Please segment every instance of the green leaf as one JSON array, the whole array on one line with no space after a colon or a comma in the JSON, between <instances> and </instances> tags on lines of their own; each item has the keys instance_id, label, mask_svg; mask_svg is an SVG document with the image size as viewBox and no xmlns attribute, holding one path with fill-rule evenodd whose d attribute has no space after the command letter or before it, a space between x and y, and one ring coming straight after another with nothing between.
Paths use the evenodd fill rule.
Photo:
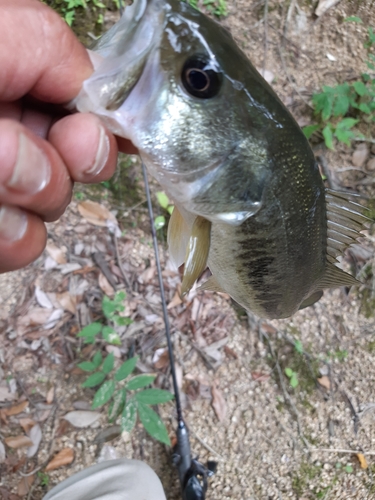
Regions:
<instances>
[{"instance_id":1,"label":"green leaf","mask_svg":"<svg viewBox=\"0 0 375 500\"><path fill-rule=\"evenodd\" d=\"M121 345L121 340L118 334L113 328L108 326L104 326L102 332L103 337L105 341L111 344L116 345Z\"/></svg>"},{"instance_id":2,"label":"green leaf","mask_svg":"<svg viewBox=\"0 0 375 500\"><path fill-rule=\"evenodd\" d=\"M345 468L345 472L350 473L354 472L353 471L353 467L350 465L346 465Z\"/></svg>"},{"instance_id":3,"label":"green leaf","mask_svg":"<svg viewBox=\"0 0 375 500\"><path fill-rule=\"evenodd\" d=\"M169 205L167 209L168 213L171 215L172 215L174 209L174 205Z\"/></svg>"},{"instance_id":4,"label":"green leaf","mask_svg":"<svg viewBox=\"0 0 375 500\"><path fill-rule=\"evenodd\" d=\"M116 293L114 298L113 301L115 303L118 305L122 305L121 306L123 309L123 304L122 304L126 297L126 293L122 290ZM121 310L123 310L122 308Z\"/></svg>"},{"instance_id":5,"label":"green leaf","mask_svg":"<svg viewBox=\"0 0 375 500\"><path fill-rule=\"evenodd\" d=\"M151 405L156 404L161 404L170 401L174 398L174 395L168 391L160 389L153 388L151 389L146 389L140 392L136 393L135 397L138 402Z\"/></svg>"},{"instance_id":6,"label":"green leaf","mask_svg":"<svg viewBox=\"0 0 375 500\"><path fill-rule=\"evenodd\" d=\"M103 364L102 369L105 374L109 374L112 370L114 366L114 354L112 353L110 353L104 360Z\"/></svg>"},{"instance_id":7,"label":"green leaf","mask_svg":"<svg viewBox=\"0 0 375 500\"><path fill-rule=\"evenodd\" d=\"M359 122L359 120L358 119L350 118L343 118L336 126L336 130L339 129L347 129L347 130L351 128Z\"/></svg>"},{"instance_id":8,"label":"green leaf","mask_svg":"<svg viewBox=\"0 0 375 500\"><path fill-rule=\"evenodd\" d=\"M156 376L157 375L138 375L129 381L125 388L128 390L134 390L142 388L149 385L155 380Z\"/></svg>"},{"instance_id":9,"label":"green leaf","mask_svg":"<svg viewBox=\"0 0 375 500\"><path fill-rule=\"evenodd\" d=\"M164 216L157 216L154 221L154 225L156 230L158 230L165 226L166 221Z\"/></svg>"},{"instance_id":10,"label":"green leaf","mask_svg":"<svg viewBox=\"0 0 375 500\"><path fill-rule=\"evenodd\" d=\"M350 22L359 23L363 24L363 22L361 18L357 16L350 16L346 18L345 17L344 22Z\"/></svg>"},{"instance_id":11,"label":"green leaf","mask_svg":"<svg viewBox=\"0 0 375 500\"><path fill-rule=\"evenodd\" d=\"M133 371L136 365L137 361L139 357L137 356L131 358L123 363L120 367L116 372L114 377L116 381L121 381L128 377Z\"/></svg>"},{"instance_id":12,"label":"green leaf","mask_svg":"<svg viewBox=\"0 0 375 500\"><path fill-rule=\"evenodd\" d=\"M310 125L302 128L302 130L306 138L308 139L321 127L318 125Z\"/></svg>"},{"instance_id":13,"label":"green leaf","mask_svg":"<svg viewBox=\"0 0 375 500\"><path fill-rule=\"evenodd\" d=\"M348 96L344 95L339 95L341 96L338 96L333 107L333 116L337 117L340 116L345 116L349 109L349 100Z\"/></svg>"},{"instance_id":14,"label":"green leaf","mask_svg":"<svg viewBox=\"0 0 375 500\"><path fill-rule=\"evenodd\" d=\"M138 403L138 410L140 419L146 431L155 439L167 445L171 445L167 430L163 422L157 413L148 406L142 403Z\"/></svg>"},{"instance_id":15,"label":"green leaf","mask_svg":"<svg viewBox=\"0 0 375 500\"><path fill-rule=\"evenodd\" d=\"M88 325L81 330L77 335L79 337L94 337L99 333L101 332L103 324L96 322L95 322Z\"/></svg>"},{"instance_id":16,"label":"green leaf","mask_svg":"<svg viewBox=\"0 0 375 500\"><path fill-rule=\"evenodd\" d=\"M126 400L126 393L125 389L119 389L114 395L113 400L110 404L108 412L108 417L110 422L113 422L123 411Z\"/></svg>"},{"instance_id":17,"label":"green leaf","mask_svg":"<svg viewBox=\"0 0 375 500\"><path fill-rule=\"evenodd\" d=\"M323 136L325 141L326 146L330 149L334 150L333 141L333 134L330 126L328 125L326 125L322 131Z\"/></svg>"},{"instance_id":18,"label":"green leaf","mask_svg":"<svg viewBox=\"0 0 375 500\"><path fill-rule=\"evenodd\" d=\"M293 373L292 377L290 379L290 384L292 388L296 388L298 385L298 379L295 373Z\"/></svg>"},{"instance_id":19,"label":"green leaf","mask_svg":"<svg viewBox=\"0 0 375 500\"><path fill-rule=\"evenodd\" d=\"M127 326L133 323L133 320L131 319L132 318L115 315L114 317L113 315L113 320L117 325L122 326Z\"/></svg>"},{"instance_id":20,"label":"green leaf","mask_svg":"<svg viewBox=\"0 0 375 500\"><path fill-rule=\"evenodd\" d=\"M102 303L102 308L103 312L107 319L111 319L113 315L116 311L116 304L107 296L103 296Z\"/></svg>"},{"instance_id":21,"label":"green leaf","mask_svg":"<svg viewBox=\"0 0 375 500\"><path fill-rule=\"evenodd\" d=\"M365 84L361 81L357 81L353 83L353 87L358 95L361 96L368 94L368 90Z\"/></svg>"},{"instance_id":22,"label":"green leaf","mask_svg":"<svg viewBox=\"0 0 375 500\"><path fill-rule=\"evenodd\" d=\"M121 422L121 431L131 432L136 422L137 412L137 404L134 398L131 398L126 404L122 413Z\"/></svg>"},{"instance_id":23,"label":"green leaf","mask_svg":"<svg viewBox=\"0 0 375 500\"><path fill-rule=\"evenodd\" d=\"M159 205L166 210L167 210L169 203L169 199L167 195L164 192L160 191L162 192L157 192L156 195Z\"/></svg>"},{"instance_id":24,"label":"green leaf","mask_svg":"<svg viewBox=\"0 0 375 500\"><path fill-rule=\"evenodd\" d=\"M105 374L102 372L95 372L95 373L91 375L87 378L85 382L82 383L82 387L93 387L97 386L101 384L105 378Z\"/></svg>"},{"instance_id":25,"label":"green leaf","mask_svg":"<svg viewBox=\"0 0 375 500\"><path fill-rule=\"evenodd\" d=\"M92 361L96 368L97 368L101 365L102 361L102 355L100 351L97 351L94 356L92 360Z\"/></svg>"},{"instance_id":26,"label":"green leaf","mask_svg":"<svg viewBox=\"0 0 375 500\"><path fill-rule=\"evenodd\" d=\"M303 354L303 346L301 341L300 340L296 340L294 345L295 349L299 354Z\"/></svg>"},{"instance_id":27,"label":"green leaf","mask_svg":"<svg viewBox=\"0 0 375 500\"><path fill-rule=\"evenodd\" d=\"M81 370L89 372L92 371L93 371L98 367L92 362L87 361L85 362L80 363L77 365Z\"/></svg>"},{"instance_id":28,"label":"green leaf","mask_svg":"<svg viewBox=\"0 0 375 500\"><path fill-rule=\"evenodd\" d=\"M362 112L367 114L371 114L371 110L368 104L364 103L361 103L359 106L360 111L362 111Z\"/></svg>"},{"instance_id":29,"label":"green leaf","mask_svg":"<svg viewBox=\"0 0 375 500\"><path fill-rule=\"evenodd\" d=\"M292 377L293 373L294 373L293 370L287 367L286 369L285 367L285 373L289 378Z\"/></svg>"},{"instance_id":30,"label":"green leaf","mask_svg":"<svg viewBox=\"0 0 375 500\"><path fill-rule=\"evenodd\" d=\"M106 403L107 403L112 396L115 390L115 383L113 380L109 380L105 382L104 382L95 394L92 405L92 409L94 409L104 405Z\"/></svg>"}]
</instances>

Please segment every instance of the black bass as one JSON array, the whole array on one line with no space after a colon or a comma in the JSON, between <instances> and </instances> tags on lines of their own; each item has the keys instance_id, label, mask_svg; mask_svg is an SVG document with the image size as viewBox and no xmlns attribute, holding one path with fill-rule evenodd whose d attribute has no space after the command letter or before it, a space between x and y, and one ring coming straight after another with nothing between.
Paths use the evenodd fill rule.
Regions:
<instances>
[{"instance_id":1,"label":"black bass","mask_svg":"<svg viewBox=\"0 0 375 500\"><path fill-rule=\"evenodd\" d=\"M237 46L228 32L214 21L179 0L135 0L132 6L127 7L121 20L101 38L94 49L93 57L95 72L85 83L75 102L78 111L97 113L115 134L130 139L137 148L150 173L156 178L176 204L170 223L168 237L171 256L177 265L186 262L182 287L185 294L208 265L213 275L201 288L225 291L242 306L262 317L275 318L287 317L318 300L325 288L357 284L356 279L335 266L338 257L358 236L366 219L364 207L349 200L345 194L325 190L313 153L299 126L277 96Z\"/></svg>"}]
</instances>

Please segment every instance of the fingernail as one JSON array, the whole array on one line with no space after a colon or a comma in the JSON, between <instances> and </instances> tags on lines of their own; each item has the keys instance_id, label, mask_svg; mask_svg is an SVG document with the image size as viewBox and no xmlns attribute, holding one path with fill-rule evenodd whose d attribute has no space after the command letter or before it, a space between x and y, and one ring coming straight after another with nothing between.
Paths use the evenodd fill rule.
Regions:
<instances>
[{"instance_id":1,"label":"fingernail","mask_svg":"<svg viewBox=\"0 0 375 500\"><path fill-rule=\"evenodd\" d=\"M51 173L50 166L47 158L43 152L24 134L20 133L19 139L18 154L12 177L7 183L7 187L29 194L34 194L42 190L49 182Z\"/></svg>"},{"instance_id":2,"label":"fingernail","mask_svg":"<svg viewBox=\"0 0 375 500\"><path fill-rule=\"evenodd\" d=\"M0 239L5 240L9 242L14 242L21 239L26 232L28 222L26 213L19 209L15 207L5 206L4 205L0 207Z\"/></svg>"},{"instance_id":3,"label":"fingernail","mask_svg":"<svg viewBox=\"0 0 375 500\"><path fill-rule=\"evenodd\" d=\"M104 127L99 125L99 144L93 165L89 169L85 171L85 174L94 175L99 174L107 163L108 158L110 150L110 146L109 139L105 131Z\"/></svg>"}]
</instances>

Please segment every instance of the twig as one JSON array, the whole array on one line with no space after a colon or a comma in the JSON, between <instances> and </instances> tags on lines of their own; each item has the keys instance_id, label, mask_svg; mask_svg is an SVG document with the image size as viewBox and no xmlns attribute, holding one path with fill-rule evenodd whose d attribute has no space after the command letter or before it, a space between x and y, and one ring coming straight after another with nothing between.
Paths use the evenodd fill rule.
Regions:
<instances>
[{"instance_id":1,"label":"twig","mask_svg":"<svg viewBox=\"0 0 375 500\"><path fill-rule=\"evenodd\" d=\"M104 258L104 254L101 252L94 252L92 256L94 261L100 269L107 279L110 284L113 288L115 291L117 288L117 284L112 273L111 272L107 263Z\"/></svg>"},{"instance_id":2,"label":"twig","mask_svg":"<svg viewBox=\"0 0 375 500\"><path fill-rule=\"evenodd\" d=\"M278 47L278 48L283 69L290 84L294 90L300 98L309 108L313 110L314 109L312 105L304 98L291 78L287 69L283 52L281 46Z\"/></svg>"},{"instance_id":3,"label":"twig","mask_svg":"<svg viewBox=\"0 0 375 500\"><path fill-rule=\"evenodd\" d=\"M310 448L309 450L311 453L316 452L338 453L349 454L361 454L369 456L375 456L375 451L363 452L362 450L358 450L338 449L334 449L326 448L328 449L322 448L323 449L317 448Z\"/></svg>"},{"instance_id":4,"label":"twig","mask_svg":"<svg viewBox=\"0 0 375 500\"><path fill-rule=\"evenodd\" d=\"M216 451L210 446L194 431L189 428L189 430L190 434L194 436L197 441L199 441L208 451L216 456L220 461L225 462L227 461Z\"/></svg>"},{"instance_id":5,"label":"twig","mask_svg":"<svg viewBox=\"0 0 375 500\"><path fill-rule=\"evenodd\" d=\"M272 357L275 360L277 372L278 372L280 383L285 398L288 402L294 413L296 418L297 426L299 435L308 450L310 450L309 444L305 438L303 434L298 411L287 390L286 389L282 372L278 359L275 354L271 343L268 335L260 330L261 335L267 340L269 350Z\"/></svg>"},{"instance_id":6,"label":"twig","mask_svg":"<svg viewBox=\"0 0 375 500\"><path fill-rule=\"evenodd\" d=\"M131 285L123 267L121 258L119 252L118 240L117 236L113 233L113 236L115 248L116 259L122 276L129 293L132 293Z\"/></svg>"}]
</instances>

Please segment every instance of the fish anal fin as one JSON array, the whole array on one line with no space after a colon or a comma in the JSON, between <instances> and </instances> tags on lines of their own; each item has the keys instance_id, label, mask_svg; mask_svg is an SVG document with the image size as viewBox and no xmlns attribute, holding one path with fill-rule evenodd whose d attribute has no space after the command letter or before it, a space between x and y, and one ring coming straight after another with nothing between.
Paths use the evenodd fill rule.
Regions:
<instances>
[{"instance_id":1,"label":"fish anal fin","mask_svg":"<svg viewBox=\"0 0 375 500\"><path fill-rule=\"evenodd\" d=\"M168 244L169 251L171 259L177 268L181 266L185 262L186 250L188 243L190 235L190 230L188 225L176 205L175 206L170 219L168 226L167 240Z\"/></svg>"},{"instance_id":2,"label":"fish anal fin","mask_svg":"<svg viewBox=\"0 0 375 500\"><path fill-rule=\"evenodd\" d=\"M320 300L323 295L323 291L317 291L313 293L300 304L299 310L309 307L316 303L316 302Z\"/></svg>"},{"instance_id":3,"label":"fish anal fin","mask_svg":"<svg viewBox=\"0 0 375 500\"><path fill-rule=\"evenodd\" d=\"M185 260L184 274L182 282L181 291L182 296L186 295L190 290L195 282L206 268L210 245L211 222L201 216L197 216L193 224L187 248Z\"/></svg>"},{"instance_id":4,"label":"fish anal fin","mask_svg":"<svg viewBox=\"0 0 375 500\"><path fill-rule=\"evenodd\" d=\"M344 286L357 286L361 284L356 278L335 266L334 264L327 261L326 265L326 269L324 274L317 286L318 289L333 288Z\"/></svg>"},{"instance_id":5,"label":"fish anal fin","mask_svg":"<svg viewBox=\"0 0 375 500\"><path fill-rule=\"evenodd\" d=\"M217 282L215 277L213 275L209 277L207 281L200 285L197 289L199 290L217 292L226 293L220 286Z\"/></svg>"}]
</instances>

